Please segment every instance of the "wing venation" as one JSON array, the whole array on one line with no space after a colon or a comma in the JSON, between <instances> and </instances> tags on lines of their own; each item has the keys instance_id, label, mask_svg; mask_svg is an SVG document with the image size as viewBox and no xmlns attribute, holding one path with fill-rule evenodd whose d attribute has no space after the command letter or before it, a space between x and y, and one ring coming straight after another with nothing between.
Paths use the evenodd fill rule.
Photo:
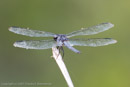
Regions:
<instances>
[{"instance_id":1,"label":"wing venation","mask_svg":"<svg viewBox=\"0 0 130 87\"><path fill-rule=\"evenodd\" d=\"M68 41L71 46L89 46L94 47L107 45L116 43L117 41L111 38L93 38L91 39L69 39L69 41Z\"/></svg>"},{"instance_id":2,"label":"wing venation","mask_svg":"<svg viewBox=\"0 0 130 87\"><path fill-rule=\"evenodd\" d=\"M73 36L86 35L91 35L99 33L107 30L113 27L114 25L110 23L100 23L102 24L98 24L98 25L87 28L83 28L77 31L72 32L68 34L66 34L68 38Z\"/></svg>"},{"instance_id":3,"label":"wing venation","mask_svg":"<svg viewBox=\"0 0 130 87\"><path fill-rule=\"evenodd\" d=\"M22 41L18 41L14 43L14 46L17 47L29 49L48 49L54 47L52 46L56 46L56 41L52 40L24 40Z\"/></svg>"},{"instance_id":4,"label":"wing venation","mask_svg":"<svg viewBox=\"0 0 130 87\"><path fill-rule=\"evenodd\" d=\"M27 29L23 28L15 27L11 27L10 26L9 31L13 32L17 34L28 36L33 37L54 37L56 34L49 32L42 31L36 30Z\"/></svg>"}]
</instances>

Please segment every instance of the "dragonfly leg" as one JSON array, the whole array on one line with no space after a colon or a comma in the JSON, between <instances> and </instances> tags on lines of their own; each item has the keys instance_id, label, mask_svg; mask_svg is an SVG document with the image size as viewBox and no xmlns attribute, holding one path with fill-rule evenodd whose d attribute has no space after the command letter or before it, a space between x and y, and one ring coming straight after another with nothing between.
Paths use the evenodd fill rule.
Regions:
<instances>
[{"instance_id":1,"label":"dragonfly leg","mask_svg":"<svg viewBox=\"0 0 130 87\"><path fill-rule=\"evenodd\" d=\"M56 56L58 57L62 50L62 57L64 57L64 50L62 46L57 46L58 51L59 49L59 54Z\"/></svg>"},{"instance_id":2,"label":"dragonfly leg","mask_svg":"<svg viewBox=\"0 0 130 87\"><path fill-rule=\"evenodd\" d=\"M55 47L58 49L59 49L59 46Z\"/></svg>"},{"instance_id":3,"label":"dragonfly leg","mask_svg":"<svg viewBox=\"0 0 130 87\"><path fill-rule=\"evenodd\" d=\"M61 50L63 54L62 53L62 57L64 57L64 50L62 46L61 45Z\"/></svg>"},{"instance_id":4,"label":"dragonfly leg","mask_svg":"<svg viewBox=\"0 0 130 87\"><path fill-rule=\"evenodd\" d=\"M62 46L57 46L57 48L59 51L58 56L57 54L57 59L59 55L61 50L60 51L61 47Z\"/></svg>"}]
</instances>

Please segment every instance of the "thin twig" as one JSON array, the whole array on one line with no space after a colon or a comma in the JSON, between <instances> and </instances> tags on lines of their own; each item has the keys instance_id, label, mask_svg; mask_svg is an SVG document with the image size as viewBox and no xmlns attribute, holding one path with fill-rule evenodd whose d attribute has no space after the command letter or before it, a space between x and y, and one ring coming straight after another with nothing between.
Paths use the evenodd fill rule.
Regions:
<instances>
[{"instance_id":1,"label":"thin twig","mask_svg":"<svg viewBox=\"0 0 130 87\"><path fill-rule=\"evenodd\" d=\"M62 57L61 54L60 54L58 49L55 47L52 48L53 57L58 65L66 81L68 85L68 87L74 87L73 83L71 79L67 69L65 65L63 59L62 61Z\"/></svg>"}]
</instances>

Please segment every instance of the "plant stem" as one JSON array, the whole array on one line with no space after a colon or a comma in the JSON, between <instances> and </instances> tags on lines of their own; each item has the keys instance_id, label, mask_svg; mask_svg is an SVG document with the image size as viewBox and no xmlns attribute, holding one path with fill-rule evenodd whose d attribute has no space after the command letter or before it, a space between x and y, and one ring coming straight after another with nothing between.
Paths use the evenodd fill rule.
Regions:
<instances>
[{"instance_id":1,"label":"plant stem","mask_svg":"<svg viewBox=\"0 0 130 87\"><path fill-rule=\"evenodd\" d=\"M62 61L62 57L61 54L60 54L58 49L55 47L52 48L53 57L58 65L66 81L68 85L68 87L74 87L73 83L71 79L67 69L65 65L63 59Z\"/></svg>"}]
</instances>

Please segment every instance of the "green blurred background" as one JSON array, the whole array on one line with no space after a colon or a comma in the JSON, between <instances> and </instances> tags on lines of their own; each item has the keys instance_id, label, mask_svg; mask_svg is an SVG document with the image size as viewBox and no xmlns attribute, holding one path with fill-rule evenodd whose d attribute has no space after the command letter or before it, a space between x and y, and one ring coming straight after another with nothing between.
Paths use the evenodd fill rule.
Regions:
<instances>
[{"instance_id":1,"label":"green blurred background","mask_svg":"<svg viewBox=\"0 0 130 87\"><path fill-rule=\"evenodd\" d=\"M100 47L93 48L91 47L75 47L82 52L80 54L76 54L65 47L65 54L64 61L67 67L71 77L75 86L76 87L130 87L130 38L129 40L130 30L129 28L130 24L130 0L0 0L0 87L4 87L6 86L1 84L6 83L20 83L15 87L26 87L30 86L37 87L67 87L66 81L64 79L55 61L51 58L52 54L51 49L45 50L28 50L14 47L13 44L15 41L22 40L32 40L47 39L51 38L33 38L15 34L7 30L11 26L15 26L22 27L46 31L56 33L61 33L65 34L79 29L83 27L88 27L104 22L109 22L114 23L115 27L109 30L99 34L90 36L83 36L73 37L76 38L112 38L117 39L118 43L111 45ZM33 83L50 83L50 85L36 85ZM19 84L28 83L28 85L21 85Z\"/></svg>"}]
</instances>

